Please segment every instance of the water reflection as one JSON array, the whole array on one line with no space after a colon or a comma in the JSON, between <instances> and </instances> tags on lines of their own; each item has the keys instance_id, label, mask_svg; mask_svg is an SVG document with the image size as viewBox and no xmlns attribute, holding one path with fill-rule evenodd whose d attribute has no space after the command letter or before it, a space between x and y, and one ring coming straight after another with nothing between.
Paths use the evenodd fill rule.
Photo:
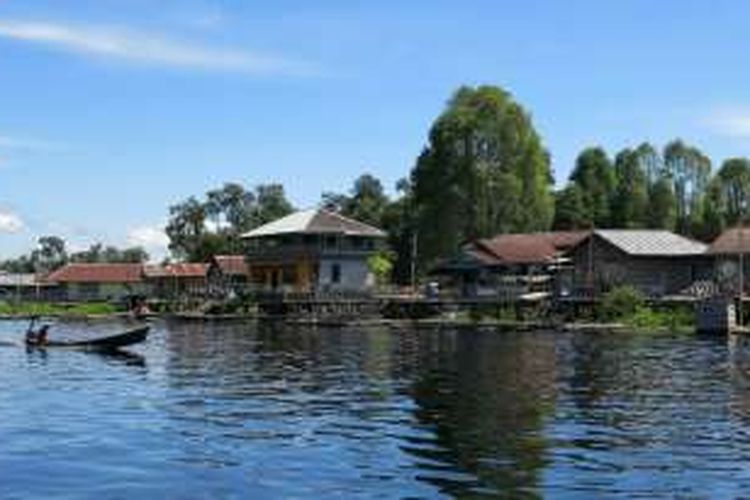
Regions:
<instances>
[{"instance_id":1,"label":"water reflection","mask_svg":"<svg viewBox=\"0 0 750 500\"><path fill-rule=\"evenodd\" d=\"M544 419L553 414L555 397L556 358L554 338L528 334L488 332L429 332L421 338L419 372L411 390L418 407L414 414L421 425L432 430L434 435L430 438L408 439L404 448L416 457L421 473L420 478L437 486L442 492L462 496L469 494L536 491L542 470L548 462L546 455L548 445L542 433Z\"/></svg>"},{"instance_id":2,"label":"water reflection","mask_svg":"<svg viewBox=\"0 0 750 500\"><path fill-rule=\"evenodd\" d=\"M303 328L251 323L215 324L156 323L148 342L120 355L108 356L64 350L26 353L22 347L0 348L0 497L46 496L65 490L72 497L95 497L91 483L106 484L101 496L161 498L168 483L171 497L361 497L412 498L497 496L640 497L738 497L750 489L750 399L748 341L688 337L542 332L509 333L490 330Z\"/></svg>"}]
</instances>

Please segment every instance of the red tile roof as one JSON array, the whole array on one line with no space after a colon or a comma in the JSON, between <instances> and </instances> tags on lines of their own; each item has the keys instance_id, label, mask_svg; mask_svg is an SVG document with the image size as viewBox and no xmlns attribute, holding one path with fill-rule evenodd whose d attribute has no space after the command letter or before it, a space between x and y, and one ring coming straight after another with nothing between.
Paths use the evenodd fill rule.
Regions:
<instances>
[{"instance_id":1,"label":"red tile roof","mask_svg":"<svg viewBox=\"0 0 750 500\"><path fill-rule=\"evenodd\" d=\"M46 281L50 282L67 283L134 283L142 281L143 268L143 264L116 264L94 263L74 263L63 266L47 276Z\"/></svg>"},{"instance_id":2,"label":"red tile roof","mask_svg":"<svg viewBox=\"0 0 750 500\"><path fill-rule=\"evenodd\" d=\"M153 265L145 266L144 273L147 278L164 278L168 277L185 278L201 278L206 276L207 272L208 264L202 263L177 263L163 266L159 265Z\"/></svg>"},{"instance_id":3,"label":"red tile roof","mask_svg":"<svg viewBox=\"0 0 750 500\"><path fill-rule=\"evenodd\" d=\"M244 275L248 274L248 266L245 257L242 255L217 255L212 258L222 272L227 275Z\"/></svg>"},{"instance_id":4,"label":"red tile roof","mask_svg":"<svg viewBox=\"0 0 750 500\"><path fill-rule=\"evenodd\" d=\"M561 231L557 232L524 233L514 234L503 234L490 239L479 240L470 245L466 250L475 252L478 250L497 259L494 264L506 265L515 264L543 264L553 262L555 258L580 242L590 233L586 231Z\"/></svg>"}]
</instances>

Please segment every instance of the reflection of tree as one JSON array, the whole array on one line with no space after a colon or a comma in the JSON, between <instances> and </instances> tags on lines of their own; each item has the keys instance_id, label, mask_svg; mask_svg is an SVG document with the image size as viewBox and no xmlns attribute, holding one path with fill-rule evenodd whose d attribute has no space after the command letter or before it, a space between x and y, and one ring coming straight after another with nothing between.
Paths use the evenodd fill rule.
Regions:
<instances>
[{"instance_id":1,"label":"reflection of tree","mask_svg":"<svg viewBox=\"0 0 750 500\"><path fill-rule=\"evenodd\" d=\"M540 433L544 418L551 410L555 396L555 338L526 333L472 332L427 332L422 339L420 373L412 389L414 399L418 406L415 416L421 426L434 430L434 438L407 439L406 450L418 458L419 469L427 470L420 476L446 493L462 496L479 492L530 492L538 485L540 472L546 464L545 452L547 445Z\"/></svg>"}]
</instances>

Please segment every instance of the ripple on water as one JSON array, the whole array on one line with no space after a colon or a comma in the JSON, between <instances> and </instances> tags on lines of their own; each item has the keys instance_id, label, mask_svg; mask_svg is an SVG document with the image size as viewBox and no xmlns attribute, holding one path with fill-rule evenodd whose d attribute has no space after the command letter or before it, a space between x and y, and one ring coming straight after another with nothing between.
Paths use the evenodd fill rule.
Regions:
<instances>
[{"instance_id":1,"label":"ripple on water","mask_svg":"<svg viewBox=\"0 0 750 500\"><path fill-rule=\"evenodd\" d=\"M510 496L626 497L741 496L750 488L750 369L741 349L713 339L527 332L362 329L300 329L247 324L188 325L157 323L147 344L137 347L130 355L104 356L68 351L32 352L0 345L0 497L51 496L63 491L71 498L118 497L159 498L373 497ZM25 324L0 323L0 343L14 339ZM76 324L67 324L66 335L76 335Z\"/></svg>"}]
</instances>

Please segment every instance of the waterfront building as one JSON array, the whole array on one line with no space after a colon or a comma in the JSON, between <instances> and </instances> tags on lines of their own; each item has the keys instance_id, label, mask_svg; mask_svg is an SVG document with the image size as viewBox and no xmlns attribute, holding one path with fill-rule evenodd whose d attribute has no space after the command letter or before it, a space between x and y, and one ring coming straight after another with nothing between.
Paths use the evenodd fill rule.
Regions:
<instances>
[{"instance_id":1,"label":"waterfront building","mask_svg":"<svg viewBox=\"0 0 750 500\"><path fill-rule=\"evenodd\" d=\"M567 253L572 265L574 289L579 293L597 294L622 285L632 286L647 296L681 295L694 294L688 290L697 282L711 281L713 273L713 257L707 253L707 245L666 230L620 229L605 229L591 232Z\"/></svg>"},{"instance_id":2,"label":"waterfront building","mask_svg":"<svg viewBox=\"0 0 750 500\"><path fill-rule=\"evenodd\" d=\"M257 228L241 236L246 242L247 261L251 286L269 290L306 292L329 291L363 291L374 285L374 279L369 270L366 260L382 247L385 233L379 229L363 223L323 209L313 209L297 212Z\"/></svg>"},{"instance_id":3,"label":"waterfront building","mask_svg":"<svg viewBox=\"0 0 750 500\"><path fill-rule=\"evenodd\" d=\"M750 255L750 228L742 227L734 227L726 230L722 233L712 242L707 251L714 259L715 278L719 289L723 292L737 294L741 286L744 289L742 293L747 293L750 288L747 283L750 279L750 263L748 259ZM741 267L743 272L739 273Z\"/></svg>"},{"instance_id":4,"label":"waterfront building","mask_svg":"<svg viewBox=\"0 0 750 500\"><path fill-rule=\"evenodd\" d=\"M513 298L537 292L559 293L560 289L565 287L563 272L567 266L567 261L564 256L565 252L586 237L588 233L583 231L554 231L550 232L502 234L489 239L480 239L464 245L459 253L451 258L444 260L430 272L441 279L443 290L452 290L464 297L490 297Z\"/></svg>"},{"instance_id":5,"label":"waterfront building","mask_svg":"<svg viewBox=\"0 0 750 500\"><path fill-rule=\"evenodd\" d=\"M56 284L45 281L42 275L34 273L10 273L0 271L0 300L4 301L47 300L54 299L57 288Z\"/></svg>"},{"instance_id":6,"label":"waterfront building","mask_svg":"<svg viewBox=\"0 0 750 500\"><path fill-rule=\"evenodd\" d=\"M250 274L250 270L245 255L214 255L208 264L207 277L208 285L211 295L215 295L224 296L231 293L239 294L246 290L248 286Z\"/></svg>"},{"instance_id":7,"label":"waterfront building","mask_svg":"<svg viewBox=\"0 0 750 500\"><path fill-rule=\"evenodd\" d=\"M208 264L202 263L176 263L164 265L144 265L143 274L148 290L148 296L156 298L171 298L185 296L201 296L206 293L207 285L207 274Z\"/></svg>"},{"instance_id":8,"label":"waterfront building","mask_svg":"<svg viewBox=\"0 0 750 500\"><path fill-rule=\"evenodd\" d=\"M121 300L134 295L144 295L149 291L143 275L143 265L138 263L72 263L55 270L46 277L45 281L59 286L59 299L69 301L86 301Z\"/></svg>"}]
</instances>

